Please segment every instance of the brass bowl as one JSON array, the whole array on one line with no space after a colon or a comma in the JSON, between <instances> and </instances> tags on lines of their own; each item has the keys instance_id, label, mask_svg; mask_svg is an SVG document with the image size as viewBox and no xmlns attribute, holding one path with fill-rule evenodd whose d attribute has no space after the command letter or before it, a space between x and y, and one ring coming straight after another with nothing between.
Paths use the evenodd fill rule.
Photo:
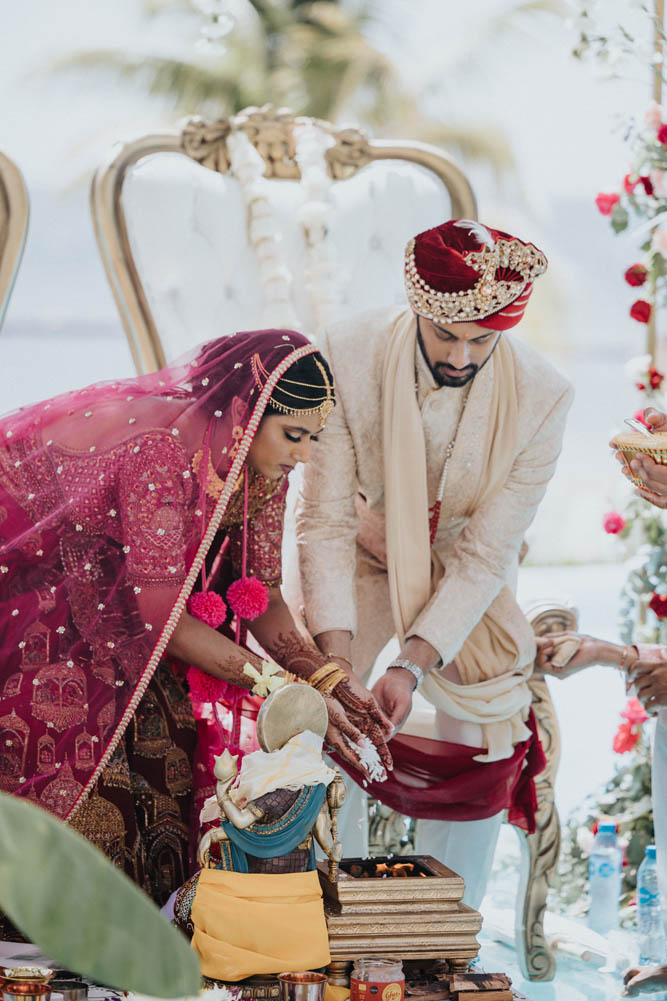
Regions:
<instances>
[{"instance_id":1,"label":"brass bowl","mask_svg":"<svg viewBox=\"0 0 667 1001\"><path fill-rule=\"evenodd\" d=\"M649 436L636 431L621 432L614 437L611 444L613 448L622 453L630 479L635 485L643 489L648 490L643 481L636 476L630 465L631 460L638 455L647 455L660 465L667 465L667 432L653 432Z\"/></svg>"}]
</instances>

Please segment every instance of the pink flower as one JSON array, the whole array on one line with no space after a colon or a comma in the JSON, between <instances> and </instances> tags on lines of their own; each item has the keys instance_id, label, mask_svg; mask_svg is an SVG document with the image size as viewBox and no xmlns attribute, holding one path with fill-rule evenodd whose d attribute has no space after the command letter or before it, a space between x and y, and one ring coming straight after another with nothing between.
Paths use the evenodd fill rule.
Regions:
<instances>
[{"instance_id":1,"label":"pink flower","mask_svg":"<svg viewBox=\"0 0 667 1001\"><path fill-rule=\"evenodd\" d=\"M629 312L631 317L639 322L648 323L651 316L652 309L651 304L645 300L639 299L634 302L631 307Z\"/></svg>"},{"instance_id":2,"label":"pink flower","mask_svg":"<svg viewBox=\"0 0 667 1001\"><path fill-rule=\"evenodd\" d=\"M644 120L647 126L657 132L662 122L662 107L655 100L651 100L644 113Z\"/></svg>"},{"instance_id":3,"label":"pink flower","mask_svg":"<svg viewBox=\"0 0 667 1001\"><path fill-rule=\"evenodd\" d=\"M625 708L621 712L621 716L628 722L633 725L645 723L648 717L640 701L636 698L632 698L627 701Z\"/></svg>"},{"instance_id":4,"label":"pink flower","mask_svg":"<svg viewBox=\"0 0 667 1001\"><path fill-rule=\"evenodd\" d=\"M660 388L661 384L665 377L664 374L652 366L651 366L648 371L651 389L656 390Z\"/></svg>"},{"instance_id":5,"label":"pink flower","mask_svg":"<svg viewBox=\"0 0 667 1001\"><path fill-rule=\"evenodd\" d=\"M640 737L640 733L634 730L632 726L629 722L624 722L619 725L617 732L613 740L613 750L619 754L628 752L634 749Z\"/></svg>"},{"instance_id":6,"label":"pink flower","mask_svg":"<svg viewBox=\"0 0 667 1001\"><path fill-rule=\"evenodd\" d=\"M644 414L644 410L640 409L633 414L634 418L642 423L646 428L650 429L651 425L646 421Z\"/></svg>"},{"instance_id":7,"label":"pink flower","mask_svg":"<svg viewBox=\"0 0 667 1001\"><path fill-rule=\"evenodd\" d=\"M667 228L660 226L654 232L651 241L651 246L654 252L660 253L663 257L667 257Z\"/></svg>"},{"instance_id":8,"label":"pink flower","mask_svg":"<svg viewBox=\"0 0 667 1001\"><path fill-rule=\"evenodd\" d=\"M595 203L600 213L604 215L611 215L612 212L615 205L619 203L621 197L616 193L599 193L595 199Z\"/></svg>"},{"instance_id":9,"label":"pink flower","mask_svg":"<svg viewBox=\"0 0 667 1001\"><path fill-rule=\"evenodd\" d=\"M613 511L606 514L603 519L603 525L604 531L608 534L617 534L623 531L626 525L626 520L617 512Z\"/></svg>"},{"instance_id":10,"label":"pink flower","mask_svg":"<svg viewBox=\"0 0 667 1001\"><path fill-rule=\"evenodd\" d=\"M625 175L623 182L623 188L627 194L633 194L636 187L639 182L639 176L630 173Z\"/></svg>"},{"instance_id":11,"label":"pink flower","mask_svg":"<svg viewBox=\"0 0 667 1001\"><path fill-rule=\"evenodd\" d=\"M254 620L268 609L269 595L268 589L265 584L253 576L238 579L231 584L227 591L227 599L230 607L237 617L248 620Z\"/></svg>"}]
</instances>

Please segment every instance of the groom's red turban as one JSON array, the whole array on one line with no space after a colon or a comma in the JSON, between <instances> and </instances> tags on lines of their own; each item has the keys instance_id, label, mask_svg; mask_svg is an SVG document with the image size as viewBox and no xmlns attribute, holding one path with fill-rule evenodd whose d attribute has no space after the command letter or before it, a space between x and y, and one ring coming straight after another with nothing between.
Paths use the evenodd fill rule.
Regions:
<instances>
[{"instance_id":1,"label":"groom's red turban","mask_svg":"<svg viewBox=\"0 0 667 1001\"><path fill-rule=\"evenodd\" d=\"M438 323L474 321L487 328L505 330L517 324L522 318L535 278L547 270L546 256L536 247L504 232L491 229L471 220L450 220L435 228L425 231L409 242L406 249L405 272L407 296L415 312Z\"/></svg>"}]
</instances>

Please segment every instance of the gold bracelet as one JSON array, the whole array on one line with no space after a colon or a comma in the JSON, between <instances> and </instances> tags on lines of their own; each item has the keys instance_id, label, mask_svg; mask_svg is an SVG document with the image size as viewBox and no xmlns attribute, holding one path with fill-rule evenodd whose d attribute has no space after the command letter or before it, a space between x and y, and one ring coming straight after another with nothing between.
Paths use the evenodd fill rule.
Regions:
<instances>
[{"instance_id":1,"label":"gold bracelet","mask_svg":"<svg viewBox=\"0 0 667 1001\"><path fill-rule=\"evenodd\" d=\"M347 673L339 667L336 672L327 678L317 686L317 690L323 695L332 693L339 683L347 678Z\"/></svg>"},{"instance_id":2,"label":"gold bracelet","mask_svg":"<svg viewBox=\"0 0 667 1001\"><path fill-rule=\"evenodd\" d=\"M331 652L329 652L325 655L335 661L345 661L354 672L354 666L351 660L345 656Z\"/></svg>"},{"instance_id":3,"label":"gold bracelet","mask_svg":"<svg viewBox=\"0 0 667 1001\"><path fill-rule=\"evenodd\" d=\"M335 662L331 662L322 666L313 673L308 680L308 684L316 689L322 694L330 694L339 682L347 678L347 673Z\"/></svg>"},{"instance_id":4,"label":"gold bracelet","mask_svg":"<svg viewBox=\"0 0 667 1001\"><path fill-rule=\"evenodd\" d=\"M312 687L319 688L320 683L336 671L340 669L336 662L327 662L314 671L312 675L308 678L308 682Z\"/></svg>"}]
</instances>

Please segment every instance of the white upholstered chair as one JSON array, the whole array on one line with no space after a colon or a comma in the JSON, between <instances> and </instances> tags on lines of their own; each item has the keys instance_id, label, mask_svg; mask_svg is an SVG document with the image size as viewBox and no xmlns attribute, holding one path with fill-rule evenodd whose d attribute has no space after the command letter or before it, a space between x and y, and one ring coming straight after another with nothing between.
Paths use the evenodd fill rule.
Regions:
<instances>
[{"instance_id":1,"label":"white upholstered chair","mask_svg":"<svg viewBox=\"0 0 667 1001\"><path fill-rule=\"evenodd\" d=\"M99 247L138 370L151 371L198 343L232 330L294 325L285 322L285 306L303 330L314 332L320 315L316 295L308 294L309 252L308 213L324 211L327 219L325 242L333 251L335 296L327 308L327 320L342 318L368 308L403 301L403 252L409 237L450 217L476 217L476 204L471 188L460 167L440 150L417 143L368 140L362 132L294 118L288 111L249 109L233 117L209 124L194 118L177 132L145 137L116 149L96 173L91 190L91 206ZM557 723L543 680L535 681L535 709L550 757L550 767L541 785L540 828L525 841L522 887L517 909L517 945L525 974L534 979L551 979L556 965L544 939L542 920L546 897L546 879L558 856L559 829L553 801L553 782L557 760ZM292 276L287 302L273 313L263 294L269 286L261 280L261 237L276 229L280 234L281 263ZM298 135L315 124L325 138L328 183L313 189L309 208L301 177ZM262 177L244 188L230 167L231 134L241 134L261 156ZM256 197L269 203L271 219L254 217L248 203Z\"/></svg>"},{"instance_id":2,"label":"white upholstered chair","mask_svg":"<svg viewBox=\"0 0 667 1001\"><path fill-rule=\"evenodd\" d=\"M13 161L0 152L0 328L3 321L22 255L28 226L29 206L28 193L21 172Z\"/></svg>"}]
</instances>

